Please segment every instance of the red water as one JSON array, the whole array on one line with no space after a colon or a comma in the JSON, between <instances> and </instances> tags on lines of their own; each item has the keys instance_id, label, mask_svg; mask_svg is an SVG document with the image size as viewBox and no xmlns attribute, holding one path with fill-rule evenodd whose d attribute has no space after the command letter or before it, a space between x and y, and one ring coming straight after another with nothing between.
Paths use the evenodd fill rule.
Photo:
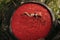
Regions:
<instances>
[{"instance_id":1,"label":"red water","mask_svg":"<svg viewBox=\"0 0 60 40\"><path fill-rule=\"evenodd\" d=\"M16 37L17 38L20 40L37 40L41 38L45 38L48 34L52 26L51 27L52 23L51 18L49 13L47 9L40 5L31 3L27 3L29 4L25 4L21 6L16 10L12 16L11 24L11 28L13 33ZM29 14L35 13L41 16L42 17L30 17L26 15L24 15L24 12L27 12Z\"/></svg>"}]
</instances>

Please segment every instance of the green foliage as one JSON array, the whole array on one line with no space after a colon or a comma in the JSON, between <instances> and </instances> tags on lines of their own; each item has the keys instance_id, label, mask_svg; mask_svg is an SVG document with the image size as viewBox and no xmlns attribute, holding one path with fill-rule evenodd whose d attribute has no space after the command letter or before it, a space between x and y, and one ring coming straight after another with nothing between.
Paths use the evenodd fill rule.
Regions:
<instances>
[{"instance_id":1,"label":"green foliage","mask_svg":"<svg viewBox=\"0 0 60 40\"><path fill-rule=\"evenodd\" d=\"M58 3L59 0L51 0L47 5L51 8L54 13L56 18L58 18L58 14L60 10L60 9L57 3Z\"/></svg>"}]
</instances>

